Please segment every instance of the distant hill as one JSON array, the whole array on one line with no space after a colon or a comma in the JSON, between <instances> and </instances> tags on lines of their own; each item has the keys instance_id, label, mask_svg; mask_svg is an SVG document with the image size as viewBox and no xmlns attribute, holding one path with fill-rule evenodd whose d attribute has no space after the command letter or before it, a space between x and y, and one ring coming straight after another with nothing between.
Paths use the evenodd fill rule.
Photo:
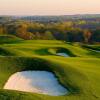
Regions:
<instances>
[{"instance_id":1,"label":"distant hill","mask_svg":"<svg viewBox=\"0 0 100 100\"><path fill-rule=\"evenodd\" d=\"M21 17L21 19L35 21L39 21L44 22L53 21L57 22L55 21L63 21L70 20L74 20L85 19L83 20L88 19L93 19L100 18L100 14L86 14L82 15L78 14L76 15L69 15L55 16L29 16Z\"/></svg>"},{"instance_id":2,"label":"distant hill","mask_svg":"<svg viewBox=\"0 0 100 100\"><path fill-rule=\"evenodd\" d=\"M3 20L11 20L9 21L18 19L30 21L43 22L50 22L51 21L56 22L60 21L73 20L80 20L78 19L82 20L80 19L86 20L93 19L91 20L95 19L93 20L98 19L100 19L100 14L78 14L74 15L68 15L54 16L35 16L37 15L33 16L2 16L0 17L0 21Z\"/></svg>"}]
</instances>

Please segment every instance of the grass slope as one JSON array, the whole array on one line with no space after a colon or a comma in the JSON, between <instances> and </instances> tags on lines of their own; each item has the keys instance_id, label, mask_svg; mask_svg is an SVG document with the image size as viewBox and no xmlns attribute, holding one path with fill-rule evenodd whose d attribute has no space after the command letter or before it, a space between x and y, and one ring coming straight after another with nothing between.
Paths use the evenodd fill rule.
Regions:
<instances>
[{"instance_id":1,"label":"grass slope","mask_svg":"<svg viewBox=\"0 0 100 100\"><path fill-rule=\"evenodd\" d=\"M0 44L9 43L18 42L22 40L22 39L19 38L15 36L11 35L0 35Z\"/></svg>"},{"instance_id":2,"label":"grass slope","mask_svg":"<svg viewBox=\"0 0 100 100\"><path fill-rule=\"evenodd\" d=\"M23 39L23 41L7 44L1 44L0 47L0 94L0 100L100 100L100 77L99 79L100 73L100 53L93 52L93 50L91 54L91 50L83 48L81 45L68 44L60 41L38 40L24 41ZM8 90L4 90L3 87L5 83L8 79L13 73L21 71L25 71L26 70L44 70L53 72L56 76L61 84L65 86L65 87L69 89L69 94L64 96L59 96L53 97L55 96L50 96L32 93L17 91ZM57 51L58 52L63 52L67 53L72 57L66 57L56 56Z\"/></svg>"}]
</instances>

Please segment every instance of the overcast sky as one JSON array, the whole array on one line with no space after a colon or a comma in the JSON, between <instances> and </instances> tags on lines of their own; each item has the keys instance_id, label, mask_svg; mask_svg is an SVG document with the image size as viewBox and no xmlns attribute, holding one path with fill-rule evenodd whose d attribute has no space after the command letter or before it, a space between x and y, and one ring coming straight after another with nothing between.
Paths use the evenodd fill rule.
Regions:
<instances>
[{"instance_id":1,"label":"overcast sky","mask_svg":"<svg viewBox=\"0 0 100 100\"><path fill-rule=\"evenodd\" d=\"M100 15L100 0L0 0L0 15L61 15L76 14L94 14L99 13Z\"/></svg>"}]
</instances>

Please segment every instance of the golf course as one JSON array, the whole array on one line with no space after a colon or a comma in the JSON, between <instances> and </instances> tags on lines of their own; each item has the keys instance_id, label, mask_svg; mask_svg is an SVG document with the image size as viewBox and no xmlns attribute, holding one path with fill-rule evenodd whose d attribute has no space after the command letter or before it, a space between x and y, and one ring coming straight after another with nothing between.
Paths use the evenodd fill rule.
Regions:
<instances>
[{"instance_id":1,"label":"golf course","mask_svg":"<svg viewBox=\"0 0 100 100\"><path fill-rule=\"evenodd\" d=\"M100 51L99 53L100 48L100 44L92 45L83 45L79 43L74 43L62 41L54 40L25 40L18 38L14 36L6 35L2 36L0 36L0 100L100 100ZM19 83L20 87L20 90L8 87L4 88L6 84L9 80L12 75L18 74L22 75L21 72L27 72L25 71L36 72L41 72L41 73L36 76L32 76L34 80L36 81L35 77L41 76L41 80L37 81L39 82L38 85L42 85L41 84L45 87L42 82L44 80L49 83L48 86L46 84L47 91L47 95L45 90L45 93L44 93L32 91L22 90L25 88L21 89L22 85L24 87L25 79L27 80L27 75L23 82ZM59 84L60 85L55 92L58 92L54 94L54 90L49 96L49 89L53 89L53 81L48 79L50 78L56 78L57 84ZM18 77L17 81L11 81L10 83L16 86L17 82L20 81ZM42 78L43 73L42 72L46 72ZM46 75L47 73L49 77L45 77ZM54 88L58 86L54 84ZM64 94L60 94L60 92L64 92ZM35 84L34 87L37 83L33 83ZM51 83L48 82L49 80ZM36 89L38 88L33 87Z\"/></svg>"}]
</instances>

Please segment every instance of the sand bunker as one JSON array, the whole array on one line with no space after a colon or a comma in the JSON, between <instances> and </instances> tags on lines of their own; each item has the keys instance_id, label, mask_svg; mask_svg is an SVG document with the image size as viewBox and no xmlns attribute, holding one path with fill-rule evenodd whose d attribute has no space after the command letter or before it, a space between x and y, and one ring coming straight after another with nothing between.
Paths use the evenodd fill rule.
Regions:
<instances>
[{"instance_id":1,"label":"sand bunker","mask_svg":"<svg viewBox=\"0 0 100 100\"><path fill-rule=\"evenodd\" d=\"M100 51L98 50L89 49L91 50L95 52L96 52L100 53Z\"/></svg>"},{"instance_id":2,"label":"sand bunker","mask_svg":"<svg viewBox=\"0 0 100 100\"><path fill-rule=\"evenodd\" d=\"M7 83L5 84L4 89L17 90L21 91L32 92L42 94L52 95L53 96L64 95L68 93L67 89L66 89L62 86L61 86L55 77L53 73L45 71L25 71L21 72L18 72L12 75L9 79Z\"/></svg>"},{"instance_id":3,"label":"sand bunker","mask_svg":"<svg viewBox=\"0 0 100 100\"><path fill-rule=\"evenodd\" d=\"M100 51L98 50L96 50L94 51L100 53Z\"/></svg>"},{"instance_id":4,"label":"sand bunker","mask_svg":"<svg viewBox=\"0 0 100 100\"><path fill-rule=\"evenodd\" d=\"M69 57L69 55L65 53L57 53L58 56Z\"/></svg>"}]
</instances>

